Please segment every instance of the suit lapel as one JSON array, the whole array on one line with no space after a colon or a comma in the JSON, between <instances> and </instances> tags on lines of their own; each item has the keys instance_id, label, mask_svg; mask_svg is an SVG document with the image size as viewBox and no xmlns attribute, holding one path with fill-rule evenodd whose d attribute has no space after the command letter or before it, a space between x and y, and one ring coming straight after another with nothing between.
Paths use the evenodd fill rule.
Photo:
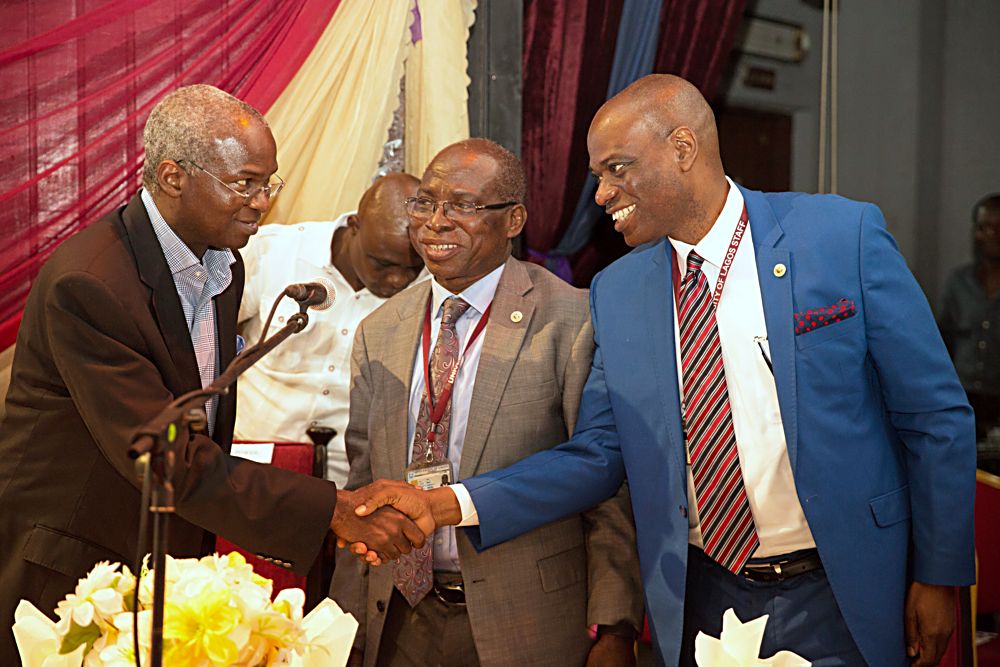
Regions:
<instances>
[{"instance_id":1,"label":"suit lapel","mask_svg":"<svg viewBox=\"0 0 1000 667\"><path fill-rule=\"evenodd\" d=\"M397 304L396 309L399 322L397 330L388 332L389 338L385 343L384 374L380 388L383 394L382 403L384 410L389 470L389 479L403 479L410 444L407 437L409 414L409 397L413 379L414 356L420 341L424 314L431 294L430 281L424 281L419 288L415 289Z\"/></svg>"},{"instance_id":2,"label":"suit lapel","mask_svg":"<svg viewBox=\"0 0 1000 667\"><path fill-rule=\"evenodd\" d=\"M221 375L236 355L236 322L238 315L239 303L243 292L244 274L242 261L236 253L237 261L231 265L232 277L230 285L214 299L215 305L216 329L218 333L218 341L219 357L217 365L217 373ZM215 423L214 439L227 450L232 438L232 428L234 424L236 403L236 391L230 391L220 397Z\"/></svg>"},{"instance_id":3,"label":"suit lapel","mask_svg":"<svg viewBox=\"0 0 1000 667\"><path fill-rule=\"evenodd\" d=\"M797 421L796 414L797 394L795 370L795 351L792 288L794 277L790 252L783 248L775 247L783 235L783 231L774 215L773 211L761 193L741 188L747 207L754 244L758 275L777 392L791 468L794 474L797 460ZM786 268L781 277L775 275L775 267L780 263Z\"/></svg>"},{"instance_id":4,"label":"suit lapel","mask_svg":"<svg viewBox=\"0 0 1000 667\"><path fill-rule=\"evenodd\" d=\"M533 285L524 266L517 259L509 258L498 285L490 314L490 319L484 333L484 341L470 404L468 423L464 440L458 479L464 479L473 475L482 456L490 430L513 367L532 319L535 303L528 295ZM510 315L515 311L520 311L522 316L519 322L513 322Z\"/></svg>"},{"instance_id":5,"label":"suit lapel","mask_svg":"<svg viewBox=\"0 0 1000 667\"><path fill-rule=\"evenodd\" d=\"M171 273L140 196L136 195L125 208L122 218L135 257L140 278L150 288L153 309L159 329L177 373L164 374L170 389L176 395L201 387L200 375L188 327Z\"/></svg>"},{"instance_id":6,"label":"suit lapel","mask_svg":"<svg viewBox=\"0 0 1000 667\"><path fill-rule=\"evenodd\" d=\"M669 449L679 470L685 471L686 485L686 456L684 452L680 400L677 377L678 361L676 357L676 345L674 337L674 302L671 269L673 249L668 240L664 239L651 252L652 261L648 262L646 274L637 282L642 285L642 304L638 310L646 324L648 345L643 348L652 356L652 366L657 383L658 394L662 399L662 415L676 417L666 420L666 431L670 441ZM666 344L657 343L665 338Z\"/></svg>"}]
</instances>

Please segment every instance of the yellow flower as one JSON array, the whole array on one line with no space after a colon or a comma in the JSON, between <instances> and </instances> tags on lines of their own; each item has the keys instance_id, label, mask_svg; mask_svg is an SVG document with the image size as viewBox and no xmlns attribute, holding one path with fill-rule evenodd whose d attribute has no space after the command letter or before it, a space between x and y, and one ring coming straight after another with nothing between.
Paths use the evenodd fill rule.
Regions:
<instances>
[{"instance_id":1,"label":"yellow flower","mask_svg":"<svg viewBox=\"0 0 1000 667\"><path fill-rule=\"evenodd\" d=\"M166 664L183 666L201 664L205 659L216 665L231 665L235 663L239 652L238 644L244 643L246 630L240 627L241 619L239 610L230 604L231 594L229 589L207 586L197 594L177 602L171 602L168 595L166 606L163 633Z\"/></svg>"}]
</instances>

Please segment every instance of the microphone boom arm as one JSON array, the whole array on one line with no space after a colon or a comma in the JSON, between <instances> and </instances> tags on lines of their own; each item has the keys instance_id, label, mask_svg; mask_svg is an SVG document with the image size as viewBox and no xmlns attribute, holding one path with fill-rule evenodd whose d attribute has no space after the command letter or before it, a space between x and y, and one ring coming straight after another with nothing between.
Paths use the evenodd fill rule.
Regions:
<instances>
[{"instance_id":1,"label":"microphone boom arm","mask_svg":"<svg viewBox=\"0 0 1000 667\"><path fill-rule=\"evenodd\" d=\"M223 372L207 387L190 391L178 397L164 408L159 414L135 432L129 452L130 458L136 459L148 452L155 453L162 447L164 434L168 443L176 439L169 433L171 426L175 429L184 427L198 420L197 410L195 416L185 412L192 406L202 404L210 397L227 393L230 385L244 372L288 337L303 330L308 325L308 316L303 308L301 312L290 316L285 326L270 337L248 348L234 358Z\"/></svg>"}]
</instances>

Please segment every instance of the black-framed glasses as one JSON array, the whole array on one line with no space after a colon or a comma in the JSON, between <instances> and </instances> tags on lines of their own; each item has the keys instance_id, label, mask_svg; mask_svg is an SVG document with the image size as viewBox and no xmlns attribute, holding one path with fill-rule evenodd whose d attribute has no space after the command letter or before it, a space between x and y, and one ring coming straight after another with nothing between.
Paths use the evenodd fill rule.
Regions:
<instances>
[{"instance_id":1,"label":"black-framed glasses","mask_svg":"<svg viewBox=\"0 0 1000 667\"><path fill-rule=\"evenodd\" d=\"M416 220L426 220L431 218L439 205L445 217L456 222L467 222L475 219L479 211L501 209L518 204L514 201L489 204L477 204L468 202L438 201L425 197L409 197L403 202L410 217Z\"/></svg>"},{"instance_id":2,"label":"black-framed glasses","mask_svg":"<svg viewBox=\"0 0 1000 667\"><path fill-rule=\"evenodd\" d=\"M265 184L254 185L250 179L240 179L232 183L227 183L217 176L200 165L188 159L175 160L178 164L187 163L208 175L233 193L244 199L244 205L249 205L261 192L270 200L275 199L286 184L282 178L276 174L272 177L276 179Z\"/></svg>"}]
</instances>

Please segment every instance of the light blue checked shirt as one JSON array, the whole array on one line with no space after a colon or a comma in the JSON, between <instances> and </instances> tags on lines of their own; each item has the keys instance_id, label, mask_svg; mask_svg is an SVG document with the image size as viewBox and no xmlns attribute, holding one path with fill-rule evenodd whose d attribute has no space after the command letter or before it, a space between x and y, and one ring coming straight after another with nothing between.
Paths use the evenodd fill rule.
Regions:
<instances>
[{"instance_id":1,"label":"light blue checked shirt","mask_svg":"<svg viewBox=\"0 0 1000 667\"><path fill-rule=\"evenodd\" d=\"M232 250L208 249L201 261L170 227L158 210L150 194L143 187L141 197L166 260L179 296L197 360L202 387L208 386L217 376L218 339L213 298L223 292L232 282L231 265L236 261ZM214 433L218 396L205 403L208 421L209 433Z\"/></svg>"}]
</instances>

